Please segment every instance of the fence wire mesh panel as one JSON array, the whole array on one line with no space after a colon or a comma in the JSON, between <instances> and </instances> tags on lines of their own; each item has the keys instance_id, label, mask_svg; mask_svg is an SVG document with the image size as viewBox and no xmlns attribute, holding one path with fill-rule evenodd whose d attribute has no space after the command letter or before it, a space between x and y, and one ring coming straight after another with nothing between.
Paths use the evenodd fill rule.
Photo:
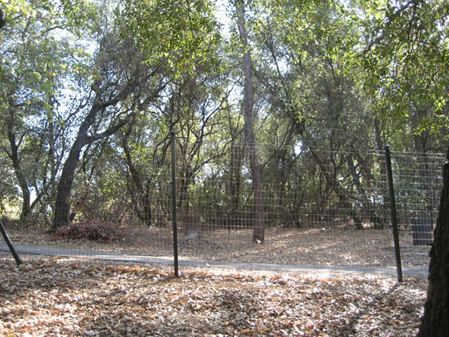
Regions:
<instances>
[{"instance_id":1,"label":"fence wire mesh panel","mask_svg":"<svg viewBox=\"0 0 449 337\"><path fill-rule=\"evenodd\" d=\"M264 243L252 240L258 220L255 202L255 192L248 148L235 145L215 160L205 159L206 165L193 165L180 149L179 176L181 180L178 186L180 197L178 204L181 216L181 255L193 259L201 259L247 263L307 265L324 266L360 266L376 268L388 267L395 268L395 259L390 214L390 198L386 175L385 154L381 152L333 152L324 150L296 147L275 149L259 148L258 155L262 173L262 190ZM399 206L400 242L403 247L403 263L405 267L428 267L428 247L436 213L438 194L441 187L441 172L442 156L393 153L394 172L394 183L397 187L397 199Z\"/></svg>"},{"instance_id":2,"label":"fence wire mesh panel","mask_svg":"<svg viewBox=\"0 0 449 337\"><path fill-rule=\"evenodd\" d=\"M392 153L392 169L395 174L395 181L396 203L398 210L398 219L401 229L405 234L406 240L401 242L401 246L404 265L408 265L412 266L417 265L424 254L424 258L428 258L428 253L433 240L433 230L436 224L440 196L442 185L442 169L445 159L443 155L427 154L401 153Z\"/></svg>"},{"instance_id":3,"label":"fence wire mesh panel","mask_svg":"<svg viewBox=\"0 0 449 337\"><path fill-rule=\"evenodd\" d=\"M395 273L395 258L390 213L390 200L384 153L371 151L333 151L307 147L300 145L276 148L268 144L259 144L256 152L238 142L190 142L176 138L176 178L178 225L178 247L180 264L276 269L289 270L295 266L342 271L379 271ZM147 150L123 146L123 155L115 161L99 162L95 170L78 174L70 192L70 197L69 211L60 213L66 218L53 234L42 234L43 230L15 229L10 236L18 247L31 250L30 245L39 246L41 254L70 255L78 258L173 264L173 210L170 141L168 137L161 140L153 140ZM435 222L441 184L442 155L391 152L391 157L400 231L400 240L403 268L427 268L429 247ZM43 227L52 227L58 204L56 194L53 202L43 207ZM250 160L252 152L260 170L261 183L256 185L254 161Z\"/></svg>"}]
</instances>

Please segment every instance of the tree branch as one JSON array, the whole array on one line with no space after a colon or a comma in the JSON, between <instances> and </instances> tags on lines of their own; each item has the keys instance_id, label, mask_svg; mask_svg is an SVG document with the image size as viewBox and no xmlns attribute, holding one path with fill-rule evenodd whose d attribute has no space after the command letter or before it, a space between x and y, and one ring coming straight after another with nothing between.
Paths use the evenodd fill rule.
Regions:
<instances>
[{"instance_id":1,"label":"tree branch","mask_svg":"<svg viewBox=\"0 0 449 337\"><path fill-rule=\"evenodd\" d=\"M125 125L135 116L135 112L131 113L127 116L127 117L116 124L108 128L108 129L101 133L99 133L89 136L86 137L86 141L89 145L90 144L100 139L102 139L110 136L116 132Z\"/></svg>"}]
</instances>

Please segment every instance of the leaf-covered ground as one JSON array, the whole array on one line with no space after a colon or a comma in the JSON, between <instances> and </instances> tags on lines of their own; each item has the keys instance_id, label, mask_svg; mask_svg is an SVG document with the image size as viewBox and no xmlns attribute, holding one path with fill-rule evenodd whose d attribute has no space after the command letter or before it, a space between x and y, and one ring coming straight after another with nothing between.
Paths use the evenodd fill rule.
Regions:
<instances>
[{"instance_id":1,"label":"leaf-covered ground","mask_svg":"<svg viewBox=\"0 0 449 337\"><path fill-rule=\"evenodd\" d=\"M428 281L420 278L408 279L398 285L395 279L378 275L361 277L353 275L337 276L283 274L268 272L245 272L205 269L181 269L179 278L175 278L171 269L137 266L108 266L65 259L50 259L24 258L24 264L18 268L7 254L1 254L0 259L0 336L412 336L417 333Z\"/></svg>"},{"instance_id":2,"label":"leaf-covered ground","mask_svg":"<svg viewBox=\"0 0 449 337\"><path fill-rule=\"evenodd\" d=\"M241 230L228 232L224 230L217 230L201 231L199 237L178 248L181 257L195 260L222 261L252 263L340 266L345 265L380 266L395 266L394 244L391 230L365 230L361 231L336 229L265 229L265 241L263 245L252 244L252 230ZM173 235L170 228L159 228L135 227L131 226L124 231L123 239L105 243L82 240L55 240L53 236L31 228L9 228L9 235L14 243L57 247L63 249L68 248L154 256L173 256ZM406 267L429 267L429 246L413 246L411 233L407 231L401 231L400 236L402 265ZM179 236L181 241L184 235L180 233Z\"/></svg>"}]
</instances>

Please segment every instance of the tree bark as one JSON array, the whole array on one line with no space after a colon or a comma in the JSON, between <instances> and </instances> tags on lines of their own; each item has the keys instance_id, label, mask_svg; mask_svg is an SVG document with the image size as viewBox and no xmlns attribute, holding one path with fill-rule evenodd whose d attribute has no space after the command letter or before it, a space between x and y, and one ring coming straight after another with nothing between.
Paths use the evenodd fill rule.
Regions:
<instances>
[{"instance_id":1,"label":"tree bark","mask_svg":"<svg viewBox=\"0 0 449 337\"><path fill-rule=\"evenodd\" d=\"M64 164L57 190L57 197L55 205L55 211L54 220L49 232L54 232L60 227L67 225L70 221L70 217L71 197L75 172L80 159L80 155L83 147L100 139L108 137L117 131L131 119L132 114L128 115L128 117L107 129L105 132L89 136L88 132L95 121L98 113L104 108L111 105L115 105L120 100L114 100L107 102L100 102L98 98L93 104L78 131L77 136L72 146L67 159ZM97 98L101 97L101 93L97 93Z\"/></svg>"},{"instance_id":2,"label":"tree bark","mask_svg":"<svg viewBox=\"0 0 449 337\"><path fill-rule=\"evenodd\" d=\"M13 108L9 109L7 124L8 124L8 130L7 130L10 148L11 153L8 154L13 164L13 168L22 193L22 204L20 218L21 222L25 221L30 214L32 210L31 205L31 195L28 183L19 156L19 145L17 144L16 133L14 126L15 113ZM11 107L15 104L10 103Z\"/></svg>"},{"instance_id":3,"label":"tree bark","mask_svg":"<svg viewBox=\"0 0 449 337\"><path fill-rule=\"evenodd\" d=\"M60 227L67 225L70 221L70 215L71 199L72 189L75 171L80 158L81 149L87 144L79 134L73 145L63 168L57 189L57 197L55 205L55 214L53 223L50 231L54 232Z\"/></svg>"},{"instance_id":4,"label":"tree bark","mask_svg":"<svg viewBox=\"0 0 449 337\"><path fill-rule=\"evenodd\" d=\"M429 283L427 294L427 299L424 308L424 314L420 328L418 333L418 337L444 337L448 336L449 330L449 162L444 165L443 172L443 188L440 200L439 211L436 227L434 233L434 241L430 252ZM446 156L449 161L449 148Z\"/></svg>"},{"instance_id":5,"label":"tree bark","mask_svg":"<svg viewBox=\"0 0 449 337\"><path fill-rule=\"evenodd\" d=\"M248 148L254 191L255 223L253 233L253 243L264 243L264 205L262 191L262 187L261 170L258 158L253 122L254 118L254 94L252 60L248 48L248 34L246 29L244 3L241 1L236 3L237 14L237 23L243 48L244 93L244 107L243 105L244 115L246 144Z\"/></svg>"}]
</instances>

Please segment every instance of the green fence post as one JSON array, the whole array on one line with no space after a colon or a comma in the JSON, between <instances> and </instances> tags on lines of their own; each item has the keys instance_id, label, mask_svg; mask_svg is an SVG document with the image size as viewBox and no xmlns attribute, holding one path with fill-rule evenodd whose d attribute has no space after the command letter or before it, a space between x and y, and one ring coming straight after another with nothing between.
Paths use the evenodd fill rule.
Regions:
<instances>
[{"instance_id":1,"label":"green fence post","mask_svg":"<svg viewBox=\"0 0 449 337\"><path fill-rule=\"evenodd\" d=\"M398 229L397 213L395 199L392 170L391 161L390 150L389 146L386 146L385 149L386 162L388 183L389 185L390 202L391 218L393 229L393 235L395 250L396 265L397 271L397 276L398 282L402 282L403 280L401 259L400 252L400 247Z\"/></svg>"},{"instance_id":2,"label":"green fence post","mask_svg":"<svg viewBox=\"0 0 449 337\"><path fill-rule=\"evenodd\" d=\"M173 230L173 234L174 256L174 265L175 277L179 277L178 266L178 250L177 227L177 209L176 186L176 167L175 144L175 132L171 130L171 149L172 155L171 153L172 165L172 208Z\"/></svg>"},{"instance_id":3,"label":"green fence post","mask_svg":"<svg viewBox=\"0 0 449 337\"><path fill-rule=\"evenodd\" d=\"M20 258L16 252L13 245L12 244L11 240L9 238L1 220L0 221L0 230L9 248L9 249L13 256L18 266L19 265L22 263L22 262Z\"/></svg>"}]
</instances>

